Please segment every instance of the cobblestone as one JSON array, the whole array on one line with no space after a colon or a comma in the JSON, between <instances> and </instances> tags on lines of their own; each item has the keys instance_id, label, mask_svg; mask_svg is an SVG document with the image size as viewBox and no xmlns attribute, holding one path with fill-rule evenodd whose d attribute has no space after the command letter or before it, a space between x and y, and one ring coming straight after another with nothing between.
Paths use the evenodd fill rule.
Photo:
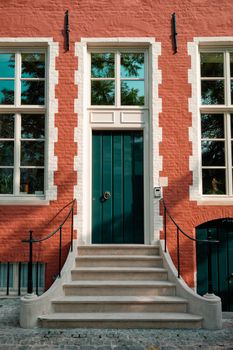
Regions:
<instances>
[{"instance_id":1,"label":"cobblestone","mask_svg":"<svg viewBox=\"0 0 233 350\"><path fill-rule=\"evenodd\" d=\"M171 350L175 349L190 350L233 350L233 318L224 318L223 329L218 331L198 330L175 330L141 329L132 329L128 330L112 329L108 330L104 329L43 329L38 328L30 330L20 328L19 323L19 299L6 299L0 299L0 350L41 350L45 349L52 350L145 350Z\"/></svg>"}]
</instances>

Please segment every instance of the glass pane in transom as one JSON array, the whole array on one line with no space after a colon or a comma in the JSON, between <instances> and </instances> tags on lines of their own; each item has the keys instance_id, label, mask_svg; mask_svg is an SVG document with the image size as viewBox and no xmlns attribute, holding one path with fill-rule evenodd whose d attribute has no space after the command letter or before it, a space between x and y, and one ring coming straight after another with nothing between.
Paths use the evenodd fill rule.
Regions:
<instances>
[{"instance_id":1,"label":"glass pane in transom","mask_svg":"<svg viewBox=\"0 0 233 350\"><path fill-rule=\"evenodd\" d=\"M25 168L27 169L21 169L20 172L20 191L21 193L30 194L37 194L39 195L44 193L44 169L29 169Z\"/></svg>"},{"instance_id":2,"label":"glass pane in transom","mask_svg":"<svg viewBox=\"0 0 233 350\"><path fill-rule=\"evenodd\" d=\"M13 54L4 53L0 53L0 78L14 78L15 74L15 55Z\"/></svg>"},{"instance_id":3,"label":"glass pane in transom","mask_svg":"<svg viewBox=\"0 0 233 350\"><path fill-rule=\"evenodd\" d=\"M121 56L121 78L144 78L144 54L142 53L122 53Z\"/></svg>"},{"instance_id":4,"label":"glass pane in transom","mask_svg":"<svg viewBox=\"0 0 233 350\"><path fill-rule=\"evenodd\" d=\"M0 168L0 194L12 194L13 192L13 169L9 168Z\"/></svg>"},{"instance_id":5,"label":"glass pane in transom","mask_svg":"<svg viewBox=\"0 0 233 350\"><path fill-rule=\"evenodd\" d=\"M202 150L202 165L205 166L224 166L225 164L225 152L224 141L203 141L201 142Z\"/></svg>"},{"instance_id":6,"label":"glass pane in transom","mask_svg":"<svg viewBox=\"0 0 233 350\"><path fill-rule=\"evenodd\" d=\"M92 53L91 56L91 77L94 78L114 78L114 69L115 65L114 60L114 54L112 53Z\"/></svg>"},{"instance_id":7,"label":"glass pane in transom","mask_svg":"<svg viewBox=\"0 0 233 350\"><path fill-rule=\"evenodd\" d=\"M13 105L14 103L14 80L0 80L0 104L7 105Z\"/></svg>"},{"instance_id":8,"label":"glass pane in transom","mask_svg":"<svg viewBox=\"0 0 233 350\"><path fill-rule=\"evenodd\" d=\"M224 57L223 53L201 53L201 76L204 77L223 77L224 75L224 66L223 61L224 63Z\"/></svg>"},{"instance_id":9,"label":"glass pane in transom","mask_svg":"<svg viewBox=\"0 0 233 350\"><path fill-rule=\"evenodd\" d=\"M201 114L201 137L204 138L224 138L224 115L222 114Z\"/></svg>"},{"instance_id":10,"label":"glass pane in transom","mask_svg":"<svg viewBox=\"0 0 233 350\"><path fill-rule=\"evenodd\" d=\"M121 83L121 105L144 105L144 81L136 80L122 80Z\"/></svg>"},{"instance_id":11,"label":"glass pane in transom","mask_svg":"<svg viewBox=\"0 0 233 350\"><path fill-rule=\"evenodd\" d=\"M221 105L225 103L224 92L224 81L222 80L203 80L201 83L201 101L203 105Z\"/></svg>"},{"instance_id":12,"label":"glass pane in transom","mask_svg":"<svg viewBox=\"0 0 233 350\"><path fill-rule=\"evenodd\" d=\"M91 104L94 105L114 105L115 103L115 81L107 80L95 80L91 82Z\"/></svg>"},{"instance_id":13,"label":"glass pane in transom","mask_svg":"<svg viewBox=\"0 0 233 350\"><path fill-rule=\"evenodd\" d=\"M38 114L27 115L23 114L21 120L21 136L22 138L33 139L40 139L44 138L45 128L45 120L44 115L36 115Z\"/></svg>"},{"instance_id":14,"label":"glass pane in transom","mask_svg":"<svg viewBox=\"0 0 233 350\"><path fill-rule=\"evenodd\" d=\"M45 85L44 81L36 81L24 80L26 81L21 81L21 104L24 105L44 105L45 101Z\"/></svg>"},{"instance_id":15,"label":"glass pane in transom","mask_svg":"<svg viewBox=\"0 0 233 350\"><path fill-rule=\"evenodd\" d=\"M21 77L24 78L44 78L45 76L45 54L41 53L24 53L26 54L22 54L22 68Z\"/></svg>"},{"instance_id":16,"label":"glass pane in transom","mask_svg":"<svg viewBox=\"0 0 233 350\"><path fill-rule=\"evenodd\" d=\"M12 114L0 114L0 138L14 138L14 115Z\"/></svg>"},{"instance_id":17,"label":"glass pane in transom","mask_svg":"<svg viewBox=\"0 0 233 350\"><path fill-rule=\"evenodd\" d=\"M226 193L225 174L225 169L203 169L202 172L203 193L203 194L210 195L222 195Z\"/></svg>"}]
</instances>

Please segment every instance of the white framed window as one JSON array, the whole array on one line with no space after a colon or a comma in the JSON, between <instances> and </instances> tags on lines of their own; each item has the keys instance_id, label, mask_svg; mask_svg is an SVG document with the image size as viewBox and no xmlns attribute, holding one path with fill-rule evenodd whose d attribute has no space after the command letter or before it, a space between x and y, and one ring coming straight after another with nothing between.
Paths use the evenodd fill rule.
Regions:
<instances>
[{"instance_id":1,"label":"white framed window","mask_svg":"<svg viewBox=\"0 0 233 350\"><path fill-rule=\"evenodd\" d=\"M137 108L148 108L147 77L147 50L137 48L133 49L128 48L116 49L107 48L99 49L91 49L89 53L90 61L90 96L89 103L91 107L97 107L124 108L128 107Z\"/></svg>"},{"instance_id":2,"label":"white framed window","mask_svg":"<svg viewBox=\"0 0 233 350\"><path fill-rule=\"evenodd\" d=\"M13 48L0 49L0 199L5 196L10 197L24 197L35 196L40 197L45 195L45 167L46 153L45 155L46 125L46 49L37 49L27 48L23 49Z\"/></svg>"},{"instance_id":3,"label":"white framed window","mask_svg":"<svg viewBox=\"0 0 233 350\"><path fill-rule=\"evenodd\" d=\"M201 137L200 142L201 164L201 192L203 196L215 196L220 197L233 196L233 185L232 181L233 161L233 48L221 48L200 49L200 108L199 112L200 118L200 131Z\"/></svg>"}]
</instances>

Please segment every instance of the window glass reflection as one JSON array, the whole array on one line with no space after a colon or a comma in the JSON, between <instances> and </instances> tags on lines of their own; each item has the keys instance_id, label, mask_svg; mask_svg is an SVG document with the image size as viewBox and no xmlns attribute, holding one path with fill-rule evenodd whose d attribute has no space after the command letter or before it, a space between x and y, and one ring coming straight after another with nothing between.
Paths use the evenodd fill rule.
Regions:
<instances>
[{"instance_id":1,"label":"window glass reflection","mask_svg":"<svg viewBox=\"0 0 233 350\"><path fill-rule=\"evenodd\" d=\"M203 80L201 83L201 100L202 104L209 105L213 104L214 105L221 105L225 103L224 94L224 81L222 80Z\"/></svg>"},{"instance_id":2,"label":"window glass reflection","mask_svg":"<svg viewBox=\"0 0 233 350\"><path fill-rule=\"evenodd\" d=\"M41 53L26 53L21 55L22 57L22 70L21 77L24 78L44 78L45 76L45 54Z\"/></svg>"},{"instance_id":3,"label":"window glass reflection","mask_svg":"<svg viewBox=\"0 0 233 350\"><path fill-rule=\"evenodd\" d=\"M12 194L13 192L13 169L5 168L0 168L0 194Z\"/></svg>"},{"instance_id":4,"label":"window glass reflection","mask_svg":"<svg viewBox=\"0 0 233 350\"><path fill-rule=\"evenodd\" d=\"M202 165L205 166L224 166L225 164L225 152L224 141L202 141Z\"/></svg>"},{"instance_id":5,"label":"window glass reflection","mask_svg":"<svg viewBox=\"0 0 233 350\"><path fill-rule=\"evenodd\" d=\"M201 76L204 77L223 77L224 75L224 71L223 66L224 68L223 62L224 58L223 53L201 53Z\"/></svg>"},{"instance_id":6,"label":"window glass reflection","mask_svg":"<svg viewBox=\"0 0 233 350\"><path fill-rule=\"evenodd\" d=\"M20 191L21 193L30 194L43 194L44 190L43 191L44 185L44 169L21 169L20 172Z\"/></svg>"},{"instance_id":7,"label":"window glass reflection","mask_svg":"<svg viewBox=\"0 0 233 350\"><path fill-rule=\"evenodd\" d=\"M45 103L45 85L44 81L33 81L27 80L25 81L21 81L21 104L24 105L44 105Z\"/></svg>"},{"instance_id":8,"label":"window glass reflection","mask_svg":"<svg viewBox=\"0 0 233 350\"><path fill-rule=\"evenodd\" d=\"M144 78L144 54L142 53L121 53L121 78L127 78L125 77L134 78Z\"/></svg>"},{"instance_id":9,"label":"window glass reflection","mask_svg":"<svg viewBox=\"0 0 233 350\"><path fill-rule=\"evenodd\" d=\"M144 81L140 81L122 80L121 83L121 105L144 105Z\"/></svg>"},{"instance_id":10,"label":"window glass reflection","mask_svg":"<svg viewBox=\"0 0 233 350\"><path fill-rule=\"evenodd\" d=\"M226 193L225 174L225 170L223 169L203 169L202 173L203 193L203 194L210 195L221 195Z\"/></svg>"},{"instance_id":11,"label":"window glass reflection","mask_svg":"<svg viewBox=\"0 0 233 350\"><path fill-rule=\"evenodd\" d=\"M15 76L15 55L13 54L1 53L0 56L0 78L14 78Z\"/></svg>"},{"instance_id":12,"label":"window glass reflection","mask_svg":"<svg viewBox=\"0 0 233 350\"><path fill-rule=\"evenodd\" d=\"M0 104L7 105L13 105L14 103L14 80L0 80Z\"/></svg>"},{"instance_id":13,"label":"window glass reflection","mask_svg":"<svg viewBox=\"0 0 233 350\"><path fill-rule=\"evenodd\" d=\"M201 134L202 138L224 138L224 115L222 114L202 114L201 117Z\"/></svg>"},{"instance_id":14,"label":"window glass reflection","mask_svg":"<svg viewBox=\"0 0 233 350\"><path fill-rule=\"evenodd\" d=\"M114 58L114 54L112 53L92 53L91 56L91 77L94 78L113 78L115 74L114 73L115 65Z\"/></svg>"},{"instance_id":15,"label":"window glass reflection","mask_svg":"<svg viewBox=\"0 0 233 350\"><path fill-rule=\"evenodd\" d=\"M14 138L14 115L12 114L0 114L0 138Z\"/></svg>"},{"instance_id":16,"label":"window glass reflection","mask_svg":"<svg viewBox=\"0 0 233 350\"><path fill-rule=\"evenodd\" d=\"M45 132L45 120L44 115L37 115L33 114L35 115L22 115L21 120L21 137L30 139L31 138L36 139L40 139L44 138Z\"/></svg>"}]
</instances>

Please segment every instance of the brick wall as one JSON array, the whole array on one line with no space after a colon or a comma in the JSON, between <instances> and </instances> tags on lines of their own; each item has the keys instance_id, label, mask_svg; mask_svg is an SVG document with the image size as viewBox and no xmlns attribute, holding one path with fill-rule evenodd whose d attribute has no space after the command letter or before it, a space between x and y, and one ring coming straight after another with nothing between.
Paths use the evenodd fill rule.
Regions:
<instances>
[{"instance_id":1,"label":"brick wall","mask_svg":"<svg viewBox=\"0 0 233 350\"><path fill-rule=\"evenodd\" d=\"M163 169L160 176L168 178L168 187L164 187L164 196L170 211L180 226L191 235L195 235L195 227L205 221L233 215L231 206L198 206L195 201L189 201L189 187L192 183L192 174L189 169L189 158L192 153L192 148L189 138L188 131L191 124L191 115L188 109L188 100L191 96L191 87L188 81L188 73L191 63L187 50L187 43L192 42L194 37L205 36L225 36L232 35L233 21L233 4L231 0L214 1L204 0L170 0L166 1L156 0L101 0L97 1L85 0L65 2L61 0L9 0L0 2L1 23L0 37L52 37L54 41L59 43L59 55L56 59L56 68L59 72L56 96L58 103L58 112L55 116L55 125L58 129L58 141L55 145L55 154L58 158L58 170L55 174L54 182L57 187L57 201L51 201L49 206L0 206L0 260L12 261L27 260L28 246L20 244L20 240L26 238L29 228L38 236L43 236L48 230L42 228L59 209L73 198L73 191L77 181L77 175L74 169L74 158L77 154L77 146L74 140L74 129L78 123L78 117L74 112L74 100L79 97L77 87L74 83L74 74L78 63L74 53L74 43L79 41L81 37L155 37L156 41L161 42L162 51L159 60L159 68L162 72L162 82L159 89L159 96L162 100L162 113L160 114L159 125L162 129L162 141L160 145L160 154L163 158ZM58 242L49 242L42 247L42 242L35 250L35 257L47 263L46 286L50 284L51 278L56 272L57 246ZM182 259L184 263L183 272L186 280L192 286L195 267L195 247L182 239ZM64 13L68 8L70 15L70 51L65 53L63 32L64 20ZM174 11L177 15L178 53L174 55L171 42L171 15ZM169 248L173 254L175 238L169 232Z\"/></svg>"}]
</instances>

